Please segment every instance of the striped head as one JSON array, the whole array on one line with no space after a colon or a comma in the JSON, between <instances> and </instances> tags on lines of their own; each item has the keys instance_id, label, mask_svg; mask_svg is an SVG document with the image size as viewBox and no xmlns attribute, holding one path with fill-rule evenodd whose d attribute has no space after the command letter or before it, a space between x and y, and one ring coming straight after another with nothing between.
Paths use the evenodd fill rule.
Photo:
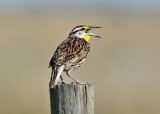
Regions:
<instances>
[{"instance_id":1,"label":"striped head","mask_svg":"<svg viewBox=\"0 0 160 114\"><path fill-rule=\"evenodd\" d=\"M91 36L93 36L99 38L101 37L99 36L98 36L92 33L88 33L88 31L94 28L102 28L100 27L95 27L91 26L79 25L81 26L77 26L70 32L69 37L70 39L70 37L74 37L83 38L88 42Z\"/></svg>"}]
</instances>

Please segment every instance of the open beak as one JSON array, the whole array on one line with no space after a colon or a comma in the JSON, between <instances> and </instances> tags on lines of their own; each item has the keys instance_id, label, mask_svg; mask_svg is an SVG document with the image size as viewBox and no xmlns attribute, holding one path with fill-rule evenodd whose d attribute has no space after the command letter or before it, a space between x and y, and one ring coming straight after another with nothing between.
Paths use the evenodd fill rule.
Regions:
<instances>
[{"instance_id":1,"label":"open beak","mask_svg":"<svg viewBox=\"0 0 160 114\"><path fill-rule=\"evenodd\" d=\"M97 28L103 28L101 27L97 27L89 26L89 29L88 27L87 32L92 29ZM88 33L89 36L93 36L98 38L102 38L101 37L96 35L92 33Z\"/></svg>"}]
</instances>

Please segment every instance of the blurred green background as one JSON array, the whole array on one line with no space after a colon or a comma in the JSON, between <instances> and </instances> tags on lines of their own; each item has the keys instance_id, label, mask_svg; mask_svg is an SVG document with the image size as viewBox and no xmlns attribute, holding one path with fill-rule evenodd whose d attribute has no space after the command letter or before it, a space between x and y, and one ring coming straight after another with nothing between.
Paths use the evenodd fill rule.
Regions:
<instances>
[{"instance_id":1,"label":"blurred green background","mask_svg":"<svg viewBox=\"0 0 160 114\"><path fill-rule=\"evenodd\" d=\"M95 84L95 114L160 114L160 31L160 1L156 0L83 0L79 1L69 0L63 0L59 1L53 0L0 0L0 114L50 114L50 110L49 91L48 87L51 69L48 69L48 64L56 48L68 35L71 30L76 26L81 24L95 26L100 26L104 28L100 29L92 30L92 33L102 36L102 39L93 38L90 40L91 50L87 60L82 67L71 73L81 81ZM70 81L67 76L63 72L63 77L68 81Z\"/></svg>"}]
</instances>

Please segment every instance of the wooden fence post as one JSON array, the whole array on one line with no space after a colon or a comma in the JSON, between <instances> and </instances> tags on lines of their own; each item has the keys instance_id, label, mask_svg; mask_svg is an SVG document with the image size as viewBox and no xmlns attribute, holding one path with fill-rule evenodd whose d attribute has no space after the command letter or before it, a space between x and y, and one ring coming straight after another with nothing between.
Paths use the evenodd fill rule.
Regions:
<instances>
[{"instance_id":1,"label":"wooden fence post","mask_svg":"<svg viewBox=\"0 0 160 114\"><path fill-rule=\"evenodd\" d=\"M52 88L50 90L50 96L51 110L51 114L94 114L94 86L91 84L59 84Z\"/></svg>"}]
</instances>

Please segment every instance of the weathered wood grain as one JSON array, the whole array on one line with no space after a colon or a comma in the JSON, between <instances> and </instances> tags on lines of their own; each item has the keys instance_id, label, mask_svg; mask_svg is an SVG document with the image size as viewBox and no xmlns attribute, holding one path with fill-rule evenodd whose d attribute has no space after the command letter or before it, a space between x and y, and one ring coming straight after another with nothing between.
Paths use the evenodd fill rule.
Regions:
<instances>
[{"instance_id":1,"label":"weathered wood grain","mask_svg":"<svg viewBox=\"0 0 160 114\"><path fill-rule=\"evenodd\" d=\"M51 110L51 114L94 114L94 86L91 84L58 84L60 85L56 85L55 87L50 89L50 94Z\"/></svg>"}]
</instances>

